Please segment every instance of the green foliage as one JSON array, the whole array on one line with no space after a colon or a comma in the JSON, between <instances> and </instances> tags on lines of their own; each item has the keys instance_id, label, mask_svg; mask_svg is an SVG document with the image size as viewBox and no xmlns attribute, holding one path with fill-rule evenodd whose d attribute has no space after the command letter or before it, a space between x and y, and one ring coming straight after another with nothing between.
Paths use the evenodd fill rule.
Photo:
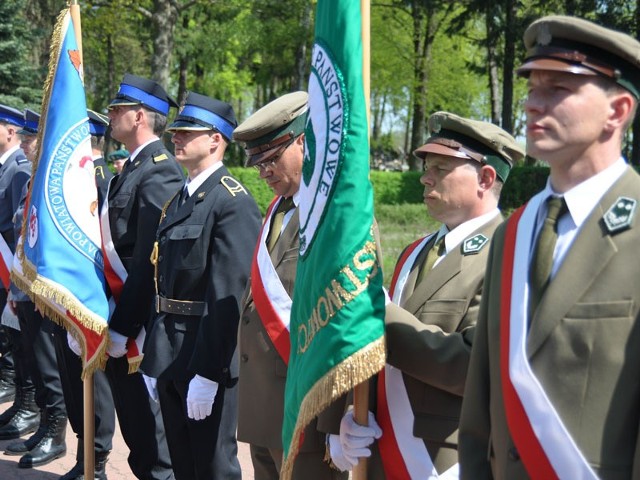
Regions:
<instances>
[{"instance_id":1,"label":"green foliage","mask_svg":"<svg viewBox=\"0 0 640 480\"><path fill-rule=\"evenodd\" d=\"M405 203L422 203L423 193L424 188L420 183L421 172L412 171L404 172L389 172L371 171L371 180L374 191L374 200L376 205L397 205Z\"/></svg>"},{"instance_id":2,"label":"green foliage","mask_svg":"<svg viewBox=\"0 0 640 480\"><path fill-rule=\"evenodd\" d=\"M27 0L15 0L10 2L0 2L0 101L16 108L22 109L26 106L32 106L37 105L39 110L42 94L37 81L37 68L29 59L29 45L32 40L27 18L24 13Z\"/></svg>"},{"instance_id":3,"label":"green foliage","mask_svg":"<svg viewBox=\"0 0 640 480\"><path fill-rule=\"evenodd\" d=\"M511 171L502 191L499 206L504 212L509 212L525 203L536 193L544 188L549 172L549 168L544 166L522 166L520 167L514 167Z\"/></svg>"}]
</instances>

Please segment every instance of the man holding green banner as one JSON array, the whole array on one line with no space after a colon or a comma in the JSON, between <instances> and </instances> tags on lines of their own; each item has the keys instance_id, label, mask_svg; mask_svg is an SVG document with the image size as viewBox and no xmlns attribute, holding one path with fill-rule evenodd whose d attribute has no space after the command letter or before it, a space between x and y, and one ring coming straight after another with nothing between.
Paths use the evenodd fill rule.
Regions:
<instances>
[{"instance_id":1,"label":"man holding green banner","mask_svg":"<svg viewBox=\"0 0 640 480\"><path fill-rule=\"evenodd\" d=\"M290 324L290 353L287 376L283 433L285 457L281 478L290 478L304 427L337 398L377 373L384 366L384 294L373 232L373 198L369 175L369 150L367 113L364 91L363 50L360 3L348 0L322 0L317 3L316 32L309 85L309 116L305 132L306 143L299 202L300 248Z\"/></svg>"}]
</instances>

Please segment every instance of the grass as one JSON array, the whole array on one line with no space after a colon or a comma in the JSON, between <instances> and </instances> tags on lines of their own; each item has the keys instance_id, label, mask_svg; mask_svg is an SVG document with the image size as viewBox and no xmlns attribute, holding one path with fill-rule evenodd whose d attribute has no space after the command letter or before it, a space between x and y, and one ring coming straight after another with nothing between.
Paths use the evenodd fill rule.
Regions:
<instances>
[{"instance_id":1,"label":"grass","mask_svg":"<svg viewBox=\"0 0 640 480\"><path fill-rule=\"evenodd\" d=\"M417 239L439 228L440 224L428 215L425 205L421 204L404 204L400 205L376 205L375 214L378 224L381 238L382 260L384 279L384 285L388 288L396 262L405 247Z\"/></svg>"}]
</instances>

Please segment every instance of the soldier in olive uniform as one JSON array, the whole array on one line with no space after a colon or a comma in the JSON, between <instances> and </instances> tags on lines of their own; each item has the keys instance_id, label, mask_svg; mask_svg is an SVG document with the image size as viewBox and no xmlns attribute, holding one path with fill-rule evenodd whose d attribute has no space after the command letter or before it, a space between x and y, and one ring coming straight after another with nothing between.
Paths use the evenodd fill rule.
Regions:
<instances>
[{"instance_id":1,"label":"soldier in olive uniform","mask_svg":"<svg viewBox=\"0 0 640 480\"><path fill-rule=\"evenodd\" d=\"M240 366L240 391L238 433L238 439L249 443L256 479L278 479L283 458L282 429L285 384L288 358L283 358L282 342L289 342L288 336L269 336L275 330L285 331L293 294L299 246L299 224L298 201L304 151L304 131L308 108L306 92L295 92L280 97L257 111L235 130L234 139L245 143L248 166L254 166L276 196L268 212L256 249L250 283L245 294L239 338ZM324 461L326 433L338 433L340 419L344 411L344 402L337 402L312 422L305 432L304 441L295 462L293 476L304 480L348 478ZM272 308L275 301L279 308Z\"/></svg>"},{"instance_id":2,"label":"soldier in olive uniform","mask_svg":"<svg viewBox=\"0 0 640 480\"><path fill-rule=\"evenodd\" d=\"M375 417L383 431L376 445L378 452L370 462L370 478L392 477L396 472L407 472L410 478L458 479L458 428L464 388L483 285L486 261L493 232L504 220L497 206L501 190L513 163L524 158L524 151L508 133L493 124L468 119L446 112L437 112L430 116L428 123L431 134L426 143L413 153L424 162L424 172L420 180L424 187L424 200L430 216L443 223L438 231L409 245L400 256L391 286L391 301L386 308L385 329L388 353L387 365L377 380L377 400ZM347 460L353 458L354 441L361 433L349 412L342 424L340 443ZM334 462L345 465L337 447L338 454Z\"/></svg>"},{"instance_id":3,"label":"soldier in olive uniform","mask_svg":"<svg viewBox=\"0 0 640 480\"><path fill-rule=\"evenodd\" d=\"M159 405L149 399L142 375L138 372L130 374L126 356L135 360L142 330L147 328L152 315L154 291L152 266L149 260L162 207L183 183L182 171L160 139L166 125L166 118L171 106L177 106L158 83L126 73L117 94L108 107L112 137L124 144L131 154L122 172L111 180L108 193L108 227L102 226L103 241L109 265L119 264L127 274L121 287L110 279L112 291L117 297L109 322L109 358L105 370L110 383L119 424L125 441L130 449L129 464L137 477L143 479L165 479L173 477Z\"/></svg>"},{"instance_id":4,"label":"soldier in olive uniform","mask_svg":"<svg viewBox=\"0 0 640 480\"><path fill-rule=\"evenodd\" d=\"M224 154L237 124L233 109L229 104L192 92L168 131L172 133L176 159L188 171L188 180L165 207L156 235L156 250L153 255L156 271L156 315L146 341L142 368L146 375L150 395L158 399L162 410L175 476L180 480L241 478L236 442L238 370L236 348L241 296L248 278L253 250L258 234L261 218L256 203L247 190L232 176L223 164Z\"/></svg>"},{"instance_id":5,"label":"soldier in olive uniform","mask_svg":"<svg viewBox=\"0 0 640 480\"><path fill-rule=\"evenodd\" d=\"M590 479L640 479L640 288L640 229L636 212L640 198L640 177L620 155L627 127L632 124L640 96L640 42L630 36L575 17L551 16L532 22L523 36L528 55L517 73L528 77L528 95L524 105L527 121L527 154L550 164L550 174L546 186L496 231L489 255L485 284L464 397L460 429L460 461L462 477L475 480L488 478L515 480L533 478Z\"/></svg>"}]
</instances>

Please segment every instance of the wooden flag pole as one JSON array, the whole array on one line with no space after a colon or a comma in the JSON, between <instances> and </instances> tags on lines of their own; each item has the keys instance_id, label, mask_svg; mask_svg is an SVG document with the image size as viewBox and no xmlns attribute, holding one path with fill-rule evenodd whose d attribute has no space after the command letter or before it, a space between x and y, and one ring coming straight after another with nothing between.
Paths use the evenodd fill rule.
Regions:
<instances>
[{"instance_id":1,"label":"wooden flag pole","mask_svg":"<svg viewBox=\"0 0 640 480\"><path fill-rule=\"evenodd\" d=\"M366 107L367 129L369 133L370 106L370 0L361 0L361 21L362 55L363 87ZM361 425L368 425L369 387L369 382L368 380L354 387L354 417L356 422ZM366 458L361 458L359 462L353 469L353 480L366 480L367 476L367 463Z\"/></svg>"},{"instance_id":2,"label":"wooden flag pole","mask_svg":"<svg viewBox=\"0 0 640 480\"><path fill-rule=\"evenodd\" d=\"M94 480L95 470L95 454L94 439L95 435L94 390L93 373L86 372L83 381L83 433L84 463L84 478L87 480ZM80 8L77 0L70 0L69 10L72 21L81 64L83 66L81 25Z\"/></svg>"}]
</instances>

